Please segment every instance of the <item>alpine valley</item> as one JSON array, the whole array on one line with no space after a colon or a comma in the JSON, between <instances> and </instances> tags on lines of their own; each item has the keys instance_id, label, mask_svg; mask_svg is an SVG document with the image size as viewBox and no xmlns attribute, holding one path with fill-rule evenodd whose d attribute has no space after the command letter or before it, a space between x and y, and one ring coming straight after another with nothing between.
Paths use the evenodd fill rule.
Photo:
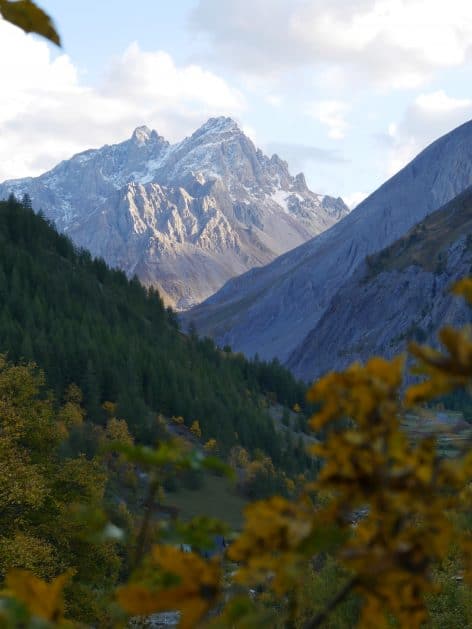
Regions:
<instances>
[{"instance_id":1,"label":"alpine valley","mask_svg":"<svg viewBox=\"0 0 472 629\"><path fill-rule=\"evenodd\" d=\"M60 164L39 177L7 181L0 186L0 199L12 193L19 199L27 192L35 210L40 210L77 244L116 267L158 289L166 304L181 310L197 304L217 291L226 281L251 269L268 263L278 256L319 234L348 214L348 208L341 199L313 193L308 189L303 174L291 177L287 164L276 155L269 158L258 149L230 117L211 118L190 137L173 145L145 126L137 128L131 138L119 144L85 151Z\"/></svg>"},{"instance_id":2,"label":"alpine valley","mask_svg":"<svg viewBox=\"0 0 472 629\"><path fill-rule=\"evenodd\" d=\"M454 280L467 274L471 268L472 148L472 122L466 123L433 143L350 213L342 199L313 193L308 189L303 175L291 176L286 163L276 155L267 158L229 117L210 119L190 137L173 145L146 127L137 127L130 140L78 154L39 177L8 181L0 186L0 197L30 195L34 209L42 212L78 245L158 290L166 305L182 311L180 316L185 326L193 324L201 337L211 336L220 347L229 346L235 351L269 360L277 358L302 380L309 381L330 370L345 368L352 360L365 360L374 355L391 356L403 350L410 339L433 341L443 323L459 324L471 318L467 307L451 297L448 289Z\"/></svg>"},{"instance_id":3,"label":"alpine valley","mask_svg":"<svg viewBox=\"0 0 472 629\"><path fill-rule=\"evenodd\" d=\"M472 629L472 99L466 78L472 62L472 1L454 0L447 4L413 0L193 0L185 2L56 2L44 0L0 0L0 267L0 629L164 629L304 629L325 628Z\"/></svg>"},{"instance_id":4,"label":"alpine valley","mask_svg":"<svg viewBox=\"0 0 472 629\"><path fill-rule=\"evenodd\" d=\"M439 327L449 322L456 323L471 318L465 307L454 305L448 291L452 281L470 272L470 223L472 172L472 122L468 122L437 140L333 227L265 266L229 281L222 289L202 304L185 313L185 317L194 322L201 333L213 336L219 344L228 344L235 350L267 358L278 357L297 375L308 381L330 370L343 368L353 360L380 354L389 356L404 349L405 342L414 338L432 341Z\"/></svg>"}]
</instances>

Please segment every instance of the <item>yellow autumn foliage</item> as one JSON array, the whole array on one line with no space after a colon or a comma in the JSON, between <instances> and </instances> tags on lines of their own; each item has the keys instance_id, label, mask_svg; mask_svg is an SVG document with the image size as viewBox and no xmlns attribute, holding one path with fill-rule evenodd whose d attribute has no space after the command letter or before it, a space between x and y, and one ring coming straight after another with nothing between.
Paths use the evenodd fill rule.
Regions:
<instances>
[{"instance_id":1,"label":"yellow autumn foliage","mask_svg":"<svg viewBox=\"0 0 472 629\"><path fill-rule=\"evenodd\" d=\"M28 571L17 569L9 572L5 581L7 595L13 596L26 605L33 616L48 621L55 623L62 624L65 606L64 605L63 588L72 575L70 571L55 578L49 582L44 581L36 577Z\"/></svg>"},{"instance_id":2,"label":"yellow autumn foliage","mask_svg":"<svg viewBox=\"0 0 472 629\"><path fill-rule=\"evenodd\" d=\"M311 454L324 462L315 480L298 479L304 488L293 500L277 496L247 505L243 530L223 557L216 556L210 560L170 545L147 545L152 500L159 492L159 471L197 465L203 455L192 456L177 443L161 444L154 450L141 446L123 445L121 451L128 460L152 470L148 508L138 541L137 559L129 581L117 589L116 598L121 608L130 615L149 615L157 612L178 610L181 614L181 626L188 629L207 622L209 612L218 608L218 616L210 622L216 627L299 626L309 629L323 625L336 608L353 593L360 599L359 626L374 629L393 626L418 629L428 623L427 598L439 592L438 566L446 564L452 547L460 559L461 573L467 583L472 583L472 532L459 522L469 516L471 496L472 454L466 449L452 460L439 456L435 436L412 439L400 425L406 410L472 382L472 342L470 328L459 330L445 328L440 335L443 351L412 345L411 351L416 360L414 371L423 378L406 389L404 385L405 358L373 358L364 365L354 364L341 373L330 373L314 384L309 391L309 399L318 409L310 421L310 428L323 434L310 448ZM62 618L61 581L42 582L28 573L12 572L7 575L8 596L16 596L41 618ZM308 567L327 553L345 579L335 596L321 610L307 618L300 606ZM230 452L230 463L250 477L266 471L276 473L271 460L260 453L251 460L246 450L237 447ZM29 429L12 408L6 409L8 420L6 434L11 443ZM78 458L58 481L67 488L67 475L80 479L85 470ZM23 452L17 463L19 496L25 481L21 466L38 465ZM231 582L236 589L225 591L225 606L219 610L228 559L232 569ZM472 302L472 281L461 281L454 291ZM44 487L39 483L30 496L31 504L41 503ZM240 595L257 586L257 601ZM35 548L33 538L18 543L19 546ZM90 499L100 499L99 494L89 493L85 481L83 489ZM36 598L39 592L44 592L43 607Z\"/></svg>"},{"instance_id":3,"label":"yellow autumn foliage","mask_svg":"<svg viewBox=\"0 0 472 629\"><path fill-rule=\"evenodd\" d=\"M194 420L191 425L190 427L190 431L195 437L199 439L202 437L202 433L199 421L198 420Z\"/></svg>"},{"instance_id":4,"label":"yellow autumn foliage","mask_svg":"<svg viewBox=\"0 0 472 629\"><path fill-rule=\"evenodd\" d=\"M18 569L32 572L30 586L37 582L32 578L53 579L70 568L74 571L73 586L69 586L66 598L70 609L80 618L87 618L87 607L93 604L97 592L107 584L113 575L117 576L120 566L120 561L113 542L89 541L87 537L88 522L77 520L73 514L75 507L88 507L92 510L101 510L105 494L106 476L102 463L82 456L74 457L61 456L61 447L70 427L81 428L84 412L77 403L80 399L78 389L73 387L68 390L64 404L58 408L50 395L44 393L44 378L34 365L11 365L0 355L0 485L0 583L16 573L15 584L27 573L11 572Z\"/></svg>"},{"instance_id":5,"label":"yellow autumn foliage","mask_svg":"<svg viewBox=\"0 0 472 629\"><path fill-rule=\"evenodd\" d=\"M217 452L218 448L218 444L216 440L217 439L211 438L203 445L205 451L208 452Z\"/></svg>"},{"instance_id":6,"label":"yellow autumn foliage","mask_svg":"<svg viewBox=\"0 0 472 629\"><path fill-rule=\"evenodd\" d=\"M132 581L127 585L119 589L117 594L120 605L131 614L150 614L161 611L180 610L182 617L180 626L185 629L190 629L196 626L197 622L213 607L219 598L221 585L221 570L218 560L206 561L194 553L187 553L173 547L157 546L152 549L140 578L136 583ZM146 577L148 575L152 585L148 585Z\"/></svg>"},{"instance_id":7,"label":"yellow autumn foliage","mask_svg":"<svg viewBox=\"0 0 472 629\"><path fill-rule=\"evenodd\" d=\"M297 587L297 565L307 560L330 529L340 533L334 554L352 576L339 597L340 602L350 591L356 591L364 598L360 626L376 628L389 626L388 615L394 616L402 627L419 628L428 619L424 595L435 590L432 574L433 567L445 558L453 542L461 542L464 561L472 555L469 535L459 537L449 514L468 508L472 455L451 461L438 457L435 439L429 436L413 444L399 425L404 409L472 382L472 345L469 327L459 331L445 328L439 336L445 348L444 352L412 345L412 352L417 359L416 372L426 377L423 382L411 386L404 395L402 390L404 361L401 356L390 361L374 357L366 365L354 364L342 373L331 373L314 384L309 393L309 400L321 406L309 423L314 430L324 429L327 438L310 448L313 454L323 459L324 464L315 482L306 484L305 501L297 505L279 500L264 501L248 508L245 530L230 551L230 556L241 564L236 577L248 584L265 582L279 594L281 583L288 589ZM471 283L467 280L455 290L472 299ZM315 627L326 618L322 613L306 626ZM325 497L317 505L309 496Z\"/></svg>"}]
</instances>

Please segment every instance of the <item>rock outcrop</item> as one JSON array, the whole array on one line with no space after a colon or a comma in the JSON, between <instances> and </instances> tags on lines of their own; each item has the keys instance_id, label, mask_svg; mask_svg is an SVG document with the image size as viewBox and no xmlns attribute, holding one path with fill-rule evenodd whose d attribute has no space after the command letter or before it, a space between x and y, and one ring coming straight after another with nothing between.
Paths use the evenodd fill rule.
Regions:
<instances>
[{"instance_id":1,"label":"rock outcrop","mask_svg":"<svg viewBox=\"0 0 472 629\"><path fill-rule=\"evenodd\" d=\"M174 145L146 127L137 127L131 138L119 144L86 151L63 162L40 177L8 181L0 185L0 198L12 193L19 197L28 192L36 211L40 209L79 246L89 249L93 254L158 288L167 303L179 309L188 308L214 293L229 279L254 267L266 264L282 253L295 247L328 228L349 212L342 199L316 194L309 190L302 174L291 176L286 163L276 155L269 158L259 151L231 118L212 118L191 136Z\"/></svg>"}]
</instances>

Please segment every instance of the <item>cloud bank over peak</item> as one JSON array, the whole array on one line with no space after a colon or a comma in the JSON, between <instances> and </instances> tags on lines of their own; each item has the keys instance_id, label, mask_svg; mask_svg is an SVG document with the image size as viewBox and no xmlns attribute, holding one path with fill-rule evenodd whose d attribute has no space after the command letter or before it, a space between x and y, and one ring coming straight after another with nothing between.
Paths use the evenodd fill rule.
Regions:
<instances>
[{"instance_id":1,"label":"cloud bank over peak","mask_svg":"<svg viewBox=\"0 0 472 629\"><path fill-rule=\"evenodd\" d=\"M92 40L70 37L88 27L85 21L76 24L82 11L64 6L57 17L73 53L73 58L0 20L0 76L4 87L0 101L0 179L39 174L64 158L88 148L114 143L128 137L136 126L147 124L172 142L180 140L212 116L232 116L259 146L276 152L296 170L303 170L311 188L348 197L354 206L366 191L372 191L435 138L472 117L472 110L467 86L472 60L472 3L468 0L344 0L193 0L158 7L150 0L143 0L143 11L127 21L119 11L111 15L100 5L96 5L98 31L105 26L110 34L97 44L97 56ZM149 15L161 16L160 31ZM93 9L92 0L83 0L86 8Z\"/></svg>"},{"instance_id":2,"label":"cloud bank over peak","mask_svg":"<svg viewBox=\"0 0 472 629\"><path fill-rule=\"evenodd\" d=\"M97 85L88 85L66 54L54 56L45 42L24 34L18 29L0 20L0 74L4 88L0 102L0 181L8 178L35 175L77 152L95 146L120 140L128 136L133 128L144 123L156 128L161 134L174 141L180 139L212 115L230 115L238 117L246 108L245 97L218 75L195 64L178 65L169 53L161 51L143 51L137 43L131 43L121 55L113 59Z\"/></svg>"}]
</instances>

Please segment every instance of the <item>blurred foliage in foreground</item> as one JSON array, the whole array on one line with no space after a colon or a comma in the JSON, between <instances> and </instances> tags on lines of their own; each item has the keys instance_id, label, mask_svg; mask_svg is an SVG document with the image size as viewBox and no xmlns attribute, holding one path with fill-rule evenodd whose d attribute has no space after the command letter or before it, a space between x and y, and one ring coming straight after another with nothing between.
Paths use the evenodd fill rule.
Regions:
<instances>
[{"instance_id":1,"label":"blurred foliage in foreground","mask_svg":"<svg viewBox=\"0 0 472 629\"><path fill-rule=\"evenodd\" d=\"M126 543L106 538L106 530L116 530L109 523L82 538L74 528L81 519L68 517L66 504L79 498L84 502L83 514L101 498L103 485L94 463L80 459L59 461L57 451L60 434L66 438L68 427L81 421L75 390L56 412L48 399L38 395L38 382L28 368L1 365L0 390L2 427L0 443L4 478L9 474L9 486L2 494L2 532L0 568L4 581L0 610L5 626L79 626L78 621L123 626L129 617L179 609L181 626L247 627L262 626L310 628L320 626L405 627L470 625L472 608L469 584L472 578L472 541L470 498L472 453L468 447L453 460L439 458L434 436L411 442L399 426L403 412L460 387L470 386L472 375L472 330L444 328L440 336L445 351L412 345L411 352L416 359L415 372L422 377L405 391L403 384L404 359L400 357L389 361L374 357L364 367L356 363L342 373L331 373L314 384L308 395L321 408L309 422L312 430L323 431L324 439L309 449L325 462L316 480L308 482L295 500L275 497L248 505L244 528L225 554L204 560L201 552L184 552L183 541L201 549L224 530L219 523L203 518L194 523L161 526L152 515L165 478L187 468L226 468L177 442L163 443L155 450L133 445L130 437L115 448L113 440L104 451L114 452L112 462L108 459L108 473L117 473L121 466L141 466L148 474L148 499L137 524L129 523ZM472 302L472 280L463 280L453 290ZM90 622L80 605L90 611L90 600L96 601L96 618ZM93 520L85 518L84 534Z\"/></svg>"},{"instance_id":2,"label":"blurred foliage in foreground","mask_svg":"<svg viewBox=\"0 0 472 629\"><path fill-rule=\"evenodd\" d=\"M49 15L42 10L36 3L31 0L0 0L0 15L7 21L17 26L28 33L32 32L42 36L59 46L61 45L60 38L54 25Z\"/></svg>"}]
</instances>

